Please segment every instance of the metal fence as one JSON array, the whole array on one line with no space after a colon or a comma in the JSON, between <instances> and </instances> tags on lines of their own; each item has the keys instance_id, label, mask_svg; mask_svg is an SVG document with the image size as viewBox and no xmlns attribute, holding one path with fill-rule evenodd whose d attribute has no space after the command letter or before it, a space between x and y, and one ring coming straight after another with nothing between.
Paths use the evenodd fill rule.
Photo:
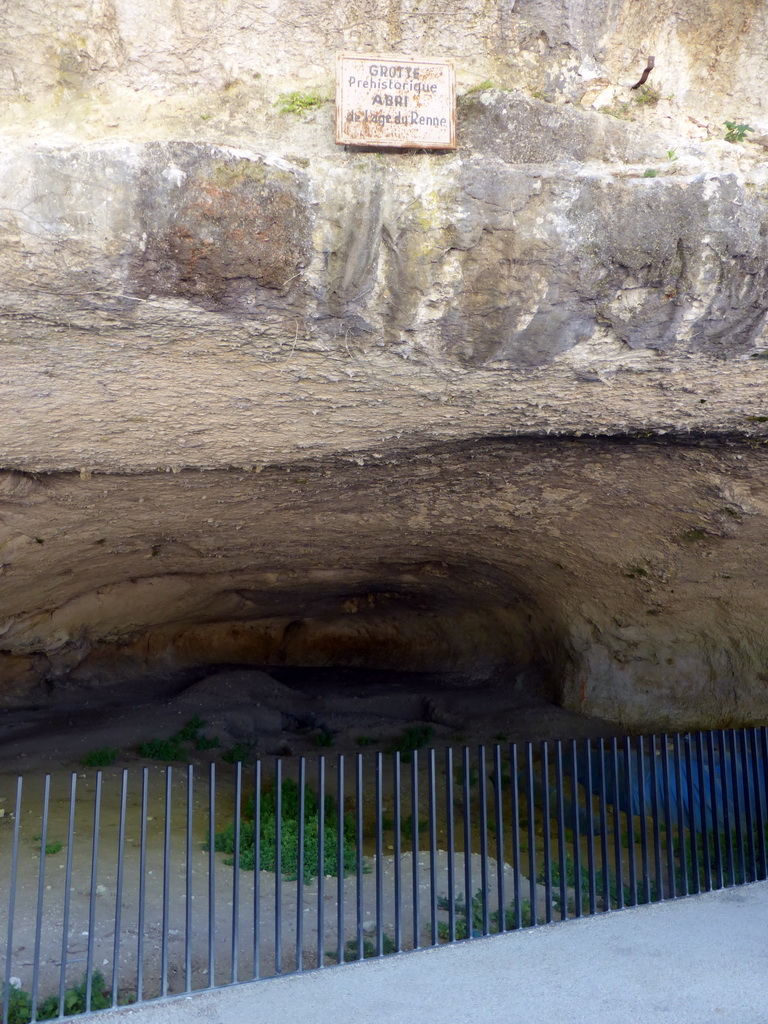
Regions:
<instances>
[{"instance_id":1,"label":"metal fence","mask_svg":"<svg viewBox=\"0 0 768 1024\"><path fill-rule=\"evenodd\" d=\"M1 934L8 940L0 974L3 1024L47 1019L419 948L654 902L767 878L768 733L765 727L701 733L373 753L259 761L253 766L149 767L14 779L0 819Z\"/></svg>"}]
</instances>

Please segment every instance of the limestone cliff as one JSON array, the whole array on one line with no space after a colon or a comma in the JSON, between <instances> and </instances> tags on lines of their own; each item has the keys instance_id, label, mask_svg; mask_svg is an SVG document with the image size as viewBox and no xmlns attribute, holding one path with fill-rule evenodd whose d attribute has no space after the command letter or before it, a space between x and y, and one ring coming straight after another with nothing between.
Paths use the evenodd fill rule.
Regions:
<instances>
[{"instance_id":1,"label":"limestone cliff","mask_svg":"<svg viewBox=\"0 0 768 1024\"><path fill-rule=\"evenodd\" d=\"M498 0L255 4L242 0L85 0L65 5L8 5L0 11L0 268L1 420L0 630L5 698L29 702L42 684L207 663L365 664L458 671L479 679L537 664L566 705L630 724L710 724L760 719L768 709L766 638L765 372L768 342L767 2L636 3L632 0ZM346 150L333 144L333 55L338 50L413 52L452 58L460 85L456 153ZM753 127L742 142L725 141L725 120ZM630 90L651 52L657 63L644 90ZM298 90L308 106L280 100Z\"/></svg>"}]
</instances>

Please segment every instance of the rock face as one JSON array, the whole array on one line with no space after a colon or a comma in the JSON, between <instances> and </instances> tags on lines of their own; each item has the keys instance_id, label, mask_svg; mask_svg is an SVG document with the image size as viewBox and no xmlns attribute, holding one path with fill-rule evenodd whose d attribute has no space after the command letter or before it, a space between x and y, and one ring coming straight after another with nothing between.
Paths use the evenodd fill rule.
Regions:
<instances>
[{"instance_id":1,"label":"rock face","mask_svg":"<svg viewBox=\"0 0 768 1024\"><path fill-rule=\"evenodd\" d=\"M39 687L204 665L337 664L454 672L479 681L536 665L564 705L637 727L757 721L768 711L765 641L765 370L768 353L768 176L764 149L767 3L675 5L562 1L415 5L363 3L223 7L207 0L163 4L70 3L51 18L29 6L1 11L0 220L1 467L0 510L0 685L7 701L40 700ZM455 60L460 85L457 153L372 152L333 145L333 56L341 49L432 53ZM279 97L300 89L314 101L300 114L281 109ZM744 144L724 141L726 118L756 129ZM650 52L657 62L645 91L630 91Z\"/></svg>"}]
</instances>

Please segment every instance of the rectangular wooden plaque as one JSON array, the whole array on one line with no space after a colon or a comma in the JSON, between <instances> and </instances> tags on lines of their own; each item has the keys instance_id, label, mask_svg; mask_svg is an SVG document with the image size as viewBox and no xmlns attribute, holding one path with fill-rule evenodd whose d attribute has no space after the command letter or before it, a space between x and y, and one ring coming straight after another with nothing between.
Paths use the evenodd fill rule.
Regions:
<instances>
[{"instance_id":1,"label":"rectangular wooden plaque","mask_svg":"<svg viewBox=\"0 0 768 1024\"><path fill-rule=\"evenodd\" d=\"M384 147L400 147L442 149L456 149L456 111L454 66L447 61L416 58L412 56L337 54L336 116L336 140L338 144Z\"/></svg>"}]
</instances>

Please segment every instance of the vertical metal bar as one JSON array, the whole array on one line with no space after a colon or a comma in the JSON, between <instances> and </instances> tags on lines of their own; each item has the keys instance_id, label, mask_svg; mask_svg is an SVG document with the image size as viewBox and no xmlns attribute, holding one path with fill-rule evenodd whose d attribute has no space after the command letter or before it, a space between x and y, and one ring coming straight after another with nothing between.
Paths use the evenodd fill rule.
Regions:
<instances>
[{"instance_id":1,"label":"vertical metal bar","mask_svg":"<svg viewBox=\"0 0 768 1024\"><path fill-rule=\"evenodd\" d=\"M646 904L651 902L651 886L647 829L647 804L644 738L639 736L636 740L637 774L639 802L639 813L641 856L641 867L643 900Z\"/></svg>"},{"instance_id":2,"label":"vertical metal bar","mask_svg":"<svg viewBox=\"0 0 768 1024\"><path fill-rule=\"evenodd\" d=\"M553 919L552 906L552 869L551 846L550 797L549 772L549 751L547 740L541 742L540 750L541 762L542 797L542 820L545 899L545 923L551 923Z\"/></svg>"},{"instance_id":3,"label":"vertical metal bar","mask_svg":"<svg viewBox=\"0 0 768 1024\"><path fill-rule=\"evenodd\" d=\"M376 885L376 953L379 957L383 955L383 830L382 825L383 803L383 756L382 752L377 752L375 759L375 813L376 875L375 879Z\"/></svg>"},{"instance_id":4,"label":"vertical metal bar","mask_svg":"<svg viewBox=\"0 0 768 1024\"><path fill-rule=\"evenodd\" d=\"M299 812L297 846L297 882L296 905L296 971L303 971L303 895L305 864L305 828L306 806L306 759L302 755L299 759Z\"/></svg>"},{"instance_id":5,"label":"vertical metal bar","mask_svg":"<svg viewBox=\"0 0 768 1024\"><path fill-rule=\"evenodd\" d=\"M239 915L240 881L241 829L242 797L242 763L238 761L235 768L234 834L234 850L232 888L232 916L231 939L231 968L230 973L232 983L236 983L238 979L239 967Z\"/></svg>"},{"instance_id":6,"label":"vertical metal bar","mask_svg":"<svg viewBox=\"0 0 768 1024\"><path fill-rule=\"evenodd\" d=\"M668 877L667 898L675 898L677 893L675 873L672 815L672 780L669 763L669 737L665 732L661 737L662 765L663 790L665 823L667 866Z\"/></svg>"},{"instance_id":7,"label":"vertical metal bar","mask_svg":"<svg viewBox=\"0 0 768 1024\"><path fill-rule=\"evenodd\" d=\"M576 917L581 917L583 912L582 899L581 843L580 827L579 788L577 749L576 740L571 740L571 747L572 785L571 789L572 809L572 841L574 872L574 913Z\"/></svg>"},{"instance_id":8,"label":"vertical metal bar","mask_svg":"<svg viewBox=\"0 0 768 1024\"><path fill-rule=\"evenodd\" d=\"M394 875L395 951L399 952L402 948L402 885L401 862L401 774L400 751L396 749L393 753L393 806L394 828Z\"/></svg>"},{"instance_id":9,"label":"vertical metal bar","mask_svg":"<svg viewBox=\"0 0 768 1024\"><path fill-rule=\"evenodd\" d=\"M691 734L687 733L683 739L684 759L687 781L689 836L691 863L691 870L692 892L696 893L701 892L698 851L695 792L694 777L694 768L692 754Z\"/></svg>"},{"instance_id":10,"label":"vertical metal bar","mask_svg":"<svg viewBox=\"0 0 768 1024\"><path fill-rule=\"evenodd\" d=\"M7 935L2 1018L4 1024L8 1024L10 997L10 985L13 944L13 933L17 877L19 838L21 817L23 778L18 775L17 780L11 866ZM73 805L74 797L74 783L71 801ZM68 855L71 848L70 844Z\"/></svg>"},{"instance_id":11,"label":"vertical metal bar","mask_svg":"<svg viewBox=\"0 0 768 1024\"><path fill-rule=\"evenodd\" d=\"M275 763L275 920L274 924L275 932L275 974L282 974L282 759L278 757Z\"/></svg>"},{"instance_id":12,"label":"vertical metal bar","mask_svg":"<svg viewBox=\"0 0 768 1024\"><path fill-rule=\"evenodd\" d=\"M356 923L357 951L358 959L364 959L363 899L363 845L364 841L363 828L363 759L362 754L356 754Z\"/></svg>"},{"instance_id":13,"label":"vertical metal bar","mask_svg":"<svg viewBox=\"0 0 768 1024\"><path fill-rule=\"evenodd\" d=\"M437 923L437 880L436 795L435 748L430 748L428 752L428 805L429 839L430 879L430 940L432 945L436 945L438 940Z\"/></svg>"},{"instance_id":14,"label":"vertical metal bar","mask_svg":"<svg viewBox=\"0 0 768 1024\"><path fill-rule=\"evenodd\" d=\"M497 898L498 916L498 931L503 933L506 929L505 912L505 871L504 838L502 812L502 796L501 749L498 743L494 748L495 807L496 855Z\"/></svg>"},{"instance_id":15,"label":"vertical metal bar","mask_svg":"<svg viewBox=\"0 0 768 1024\"><path fill-rule=\"evenodd\" d=\"M325 898L325 808L325 755L319 755L318 760L318 823L317 906L317 966L322 969L325 965L325 956L324 952L325 934L324 902Z\"/></svg>"},{"instance_id":16,"label":"vertical metal bar","mask_svg":"<svg viewBox=\"0 0 768 1024\"><path fill-rule=\"evenodd\" d=\"M610 895L610 879L611 875L609 865L608 840L607 811L606 775L605 766L605 742L601 737L598 744L599 762L598 791L601 844L602 896L604 912L612 909Z\"/></svg>"},{"instance_id":17,"label":"vertical metal bar","mask_svg":"<svg viewBox=\"0 0 768 1024\"><path fill-rule=\"evenodd\" d=\"M562 740L557 740L555 744L555 772L558 842L559 889L560 917L562 921L567 918L568 886L565 833L564 784L563 767Z\"/></svg>"},{"instance_id":18,"label":"vertical metal bar","mask_svg":"<svg viewBox=\"0 0 768 1024\"><path fill-rule=\"evenodd\" d=\"M70 790L67 838L67 850L65 867L64 900L62 926L62 940L60 960L59 999L59 1008L63 1007L66 988L66 981L71 893L71 884L73 860L74 828L76 800L77 773L72 771L70 779ZM12 914L9 914L9 925L12 920ZM10 956L6 965L10 967ZM8 950L11 949L9 936ZM14 884L12 880L12 893Z\"/></svg>"},{"instance_id":19,"label":"vertical metal bar","mask_svg":"<svg viewBox=\"0 0 768 1024\"><path fill-rule=\"evenodd\" d=\"M455 916L455 835L454 808L453 750L448 746L445 750L446 804L446 830L447 864L448 936L448 941L452 943L456 941Z\"/></svg>"},{"instance_id":20,"label":"vertical metal bar","mask_svg":"<svg viewBox=\"0 0 768 1024\"><path fill-rule=\"evenodd\" d=\"M45 869L50 793L50 774L45 774L44 785L40 842L40 850L37 897L31 998L32 1004L32 1021L36 1021L39 983L40 956L42 929L43 906L45 889ZM13 952L8 948L7 957Z\"/></svg>"},{"instance_id":21,"label":"vertical metal bar","mask_svg":"<svg viewBox=\"0 0 768 1024\"><path fill-rule=\"evenodd\" d=\"M588 844L587 849L587 861L589 896L589 911L593 916L597 911L596 888L595 843L595 832L593 798L593 781L591 740L587 738L584 742L585 752L585 779L586 827Z\"/></svg>"},{"instance_id":22,"label":"vertical metal bar","mask_svg":"<svg viewBox=\"0 0 768 1024\"><path fill-rule=\"evenodd\" d=\"M610 742L613 779L612 791L614 848L616 891L616 901L618 909L623 909L625 904L624 897L622 851L620 819L620 779L618 753L618 746L616 737L612 737Z\"/></svg>"},{"instance_id":23,"label":"vertical metal bar","mask_svg":"<svg viewBox=\"0 0 768 1024\"><path fill-rule=\"evenodd\" d=\"M622 749L625 777L624 793L626 804L625 814L627 841L629 877L629 906L637 906L637 886L634 823L633 790L633 775L630 737L624 737Z\"/></svg>"},{"instance_id":24,"label":"vertical metal bar","mask_svg":"<svg viewBox=\"0 0 768 1024\"><path fill-rule=\"evenodd\" d=\"M768 752L760 750L760 738L765 739L765 730L754 728L751 731L752 741L752 755L755 773L755 787L756 809L760 864L759 879L765 879L768 875L768 853L766 846L766 771L768 767Z\"/></svg>"},{"instance_id":25,"label":"vertical metal bar","mask_svg":"<svg viewBox=\"0 0 768 1024\"><path fill-rule=\"evenodd\" d=\"M535 796L533 758L533 746L531 742L526 742L526 772L527 794L528 830L528 857L529 895L531 919L531 926L538 926L536 851L535 812Z\"/></svg>"},{"instance_id":26,"label":"vertical metal bar","mask_svg":"<svg viewBox=\"0 0 768 1024\"><path fill-rule=\"evenodd\" d=\"M741 752L742 781L744 796L745 818L745 824L747 840L747 850L749 861L749 880L753 881L757 878L756 865L755 838L752 808L751 790L752 790L750 779L751 774L747 746L746 730L741 728L738 732L739 747Z\"/></svg>"},{"instance_id":27,"label":"vertical metal bar","mask_svg":"<svg viewBox=\"0 0 768 1024\"><path fill-rule=\"evenodd\" d=\"M190 993L192 984L192 931L193 927L192 912L193 893L192 888L193 869L192 852L192 841L194 806L194 796L193 765L188 763L187 768L186 801L185 844L185 965L184 969L185 985L185 992Z\"/></svg>"},{"instance_id":28,"label":"vertical metal bar","mask_svg":"<svg viewBox=\"0 0 768 1024\"><path fill-rule=\"evenodd\" d=\"M113 967L111 993L111 1003L113 1008L117 1006L119 991L119 968L120 960L122 899L123 889L127 798L128 771L124 768L121 775L120 804L117 849L117 862L115 908L114 917L115 925L113 947Z\"/></svg>"},{"instance_id":29,"label":"vertical metal bar","mask_svg":"<svg viewBox=\"0 0 768 1024\"><path fill-rule=\"evenodd\" d=\"M336 959L339 964L344 963L344 888L345 866L344 856L345 848L344 822L345 808L344 785L344 755L340 754L338 759L337 772L337 803L338 807L337 820L337 942Z\"/></svg>"},{"instance_id":30,"label":"vertical metal bar","mask_svg":"<svg viewBox=\"0 0 768 1024\"><path fill-rule=\"evenodd\" d=\"M657 892L657 899L663 900L665 895L664 888L662 863L658 789L659 785L658 770L657 739L655 734L650 736L650 753L649 757L650 769L651 799L652 835L654 854L655 873Z\"/></svg>"},{"instance_id":31,"label":"vertical metal bar","mask_svg":"<svg viewBox=\"0 0 768 1024\"><path fill-rule=\"evenodd\" d=\"M522 927L521 878L520 852L520 830L518 762L518 756L517 745L513 743L510 747L510 771L511 783L510 790L512 834L513 880L514 910L513 928L518 929Z\"/></svg>"},{"instance_id":32,"label":"vertical metal bar","mask_svg":"<svg viewBox=\"0 0 768 1024\"><path fill-rule=\"evenodd\" d=\"M675 775L675 785L677 796L678 849L680 868L682 895L689 895L688 867L684 823L684 799L681 760L681 734L675 734L673 738L673 756Z\"/></svg>"},{"instance_id":33,"label":"vertical metal bar","mask_svg":"<svg viewBox=\"0 0 768 1024\"><path fill-rule=\"evenodd\" d=\"M102 773L99 769L96 774L96 785L94 799L93 831L90 883L88 935L86 962L86 986L85 1013L91 1012L91 1004L93 977L93 959L95 936L96 893L98 872L98 859Z\"/></svg>"},{"instance_id":34,"label":"vertical metal bar","mask_svg":"<svg viewBox=\"0 0 768 1024\"><path fill-rule=\"evenodd\" d=\"M719 889L723 887L723 869L720 830L720 823L718 791L717 781L718 776L722 779L721 771L716 770L718 766L715 758L714 741L714 734L711 730L706 733L706 743L709 772L712 834L714 861L714 887ZM722 782L720 791L722 794Z\"/></svg>"},{"instance_id":35,"label":"vertical metal bar","mask_svg":"<svg viewBox=\"0 0 768 1024\"><path fill-rule=\"evenodd\" d=\"M700 821L701 826L700 837L703 859L703 871L704 875L703 882L704 890L712 889L710 846L706 804L707 796L705 777L703 738L701 732L697 732L694 737L696 757L698 765L699 799Z\"/></svg>"},{"instance_id":36,"label":"vertical metal bar","mask_svg":"<svg viewBox=\"0 0 768 1024\"><path fill-rule=\"evenodd\" d=\"M487 791L486 787L487 779L486 756L485 747L481 745L478 749L478 792L479 814L480 844L481 890L481 920L482 934L487 935L489 930L488 879L487 818Z\"/></svg>"},{"instance_id":37,"label":"vertical metal bar","mask_svg":"<svg viewBox=\"0 0 768 1024\"><path fill-rule=\"evenodd\" d=\"M216 800L216 784L215 763L211 762L209 773L208 842L208 988L215 987L215 824Z\"/></svg>"},{"instance_id":38,"label":"vertical metal bar","mask_svg":"<svg viewBox=\"0 0 768 1024\"><path fill-rule=\"evenodd\" d=\"M738 775L738 765L736 747L735 731L731 729L728 733L728 741L730 760L734 813L736 855L738 859L739 874L738 881L742 883L746 881L746 872L744 842L742 826L742 807Z\"/></svg>"},{"instance_id":39,"label":"vertical metal bar","mask_svg":"<svg viewBox=\"0 0 768 1024\"><path fill-rule=\"evenodd\" d=\"M142 771L140 836L139 881L139 890L137 952L137 1002L141 1003L143 999L144 946L145 913L146 907L147 845L147 821L149 773L145 766Z\"/></svg>"},{"instance_id":40,"label":"vertical metal bar","mask_svg":"<svg viewBox=\"0 0 768 1024\"><path fill-rule=\"evenodd\" d=\"M419 948L420 918L419 887L419 829L418 824L419 816L418 771L418 751L414 751L412 755L411 768L411 798L412 820L412 888L413 898L412 903L413 925L413 949Z\"/></svg>"},{"instance_id":41,"label":"vertical metal bar","mask_svg":"<svg viewBox=\"0 0 768 1024\"><path fill-rule=\"evenodd\" d=\"M166 770L163 852L162 926L161 937L161 995L166 996L168 992L168 945L170 894L170 828L172 785L172 767L167 765Z\"/></svg>"},{"instance_id":42,"label":"vertical metal bar","mask_svg":"<svg viewBox=\"0 0 768 1024\"><path fill-rule=\"evenodd\" d=\"M462 752L462 761L463 777L462 781L463 797L463 819L464 874L465 886L465 916L466 938L470 940L473 936L473 912L471 831L470 755L469 747L464 746Z\"/></svg>"},{"instance_id":43,"label":"vertical metal bar","mask_svg":"<svg viewBox=\"0 0 768 1024\"><path fill-rule=\"evenodd\" d=\"M261 972L261 828L262 803L261 799L262 783L262 767L261 760L257 759L254 768L254 816L253 820L254 836L254 882L253 905L253 979L260 978Z\"/></svg>"},{"instance_id":44,"label":"vertical metal bar","mask_svg":"<svg viewBox=\"0 0 768 1024\"><path fill-rule=\"evenodd\" d=\"M733 851L733 840L731 824L729 782L729 767L730 761L729 754L726 744L726 738L724 730L719 730L717 734L722 796L723 824L723 839L725 847L726 865L725 885L735 886L735 871ZM734 810L737 799L734 795Z\"/></svg>"}]
</instances>

